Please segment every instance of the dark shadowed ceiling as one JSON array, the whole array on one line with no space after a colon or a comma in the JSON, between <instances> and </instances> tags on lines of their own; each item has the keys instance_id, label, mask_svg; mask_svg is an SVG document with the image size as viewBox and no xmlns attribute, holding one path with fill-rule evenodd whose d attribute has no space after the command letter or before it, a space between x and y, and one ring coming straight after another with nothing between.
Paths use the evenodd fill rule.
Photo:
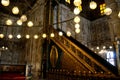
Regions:
<instances>
[{"instance_id":1,"label":"dark shadowed ceiling","mask_svg":"<svg viewBox=\"0 0 120 80\"><path fill-rule=\"evenodd\" d=\"M100 4L102 4L106 2L103 0L82 0L82 13L81 11L80 15L92 21L102 17L105 15L101 15L100 12ZM65 3L65 0L60 0L60 2L70 7L71 11L72 9L72 12L75 6L73 5L73 1L75 0L69 0L71 1L70 4ZM94 10L90 9L89 6L90 1L95 1L97 4L97 8Z\"/></svg>"},{"instance_id":2,"label":"dark shadowed ceiling","mask_svg":"<svg viewBox=\"0 0 120 80\"><path fill-rule=\"evenodd\" d=\"M81 17L82 16L90 20L95 20L101 17L103 17L100 12L100 4L103 4L104 2L104 0L92 0L95 1L97 4L97 8L94 10L93 10L89 8L89 4L91 0L82 0L83 2L82 6L83 10L81 13Z\"/></svg>"},{"instance_id":3,"label":"dark shadowed ceiling","mask_svg":"<svg viewBox=\"0 0 120 80\"><path fill-rule=\"evenodd\" d=\"M0 1L0 12L7 14L10 14L14 16L18 16L24 14L26 13L24 12L28 12L26 11L30 10L37 0L10 0L10 5L8 6L3 6ZM16 6L18 7L20 11L18 15L13 15L12 13L12 9L15 5Z\"/></svg>"},{"instance_id":4,"label":"dark shadowed ceiling","mask_svg":"<svg viewBox=\"0 0 120 80\"><path fill-rule=\"evenodd\" d=\"M1 2L0 5L0 12L7 14L10 14L14 16L19 16L25 13L32 8L32 7L36 2L38 0L10 0L10 5L6 7L1 5ZM91 10L89 7L89 5L90 1L93 1L91 0L82 0L82 13L81 11L80 15L92 21L97 19L104 16L101 16L100 11L99 5L105 2L104 1L104 0L92 0L95 1L96 2L98 6L97 7L95 10ZM68 6L68 8L69 6L72 11L73 11L74 7L73 2L75 0L70 0L71 2L71 4L69 4L65 3L65 0L51 0L55 3L52 4L56 4L55 1L59 1L59 2ZM12 14L12 10L13 6L19 6L17 7L21 10L20 11L19 15L14 15Z\"/></svg>"}]
</instances>

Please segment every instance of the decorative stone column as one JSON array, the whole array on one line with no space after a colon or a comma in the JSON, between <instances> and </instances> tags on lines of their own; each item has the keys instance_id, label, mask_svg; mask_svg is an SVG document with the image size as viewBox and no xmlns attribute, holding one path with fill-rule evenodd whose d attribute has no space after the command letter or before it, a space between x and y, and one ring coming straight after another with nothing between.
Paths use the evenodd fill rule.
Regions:
<instances>
[{"instance_id":1,"label":"decorative stone column","mask_svg":"<svg viewBox=\"0 0 120 80\"><path fill-rule=\"evenodd\" d=\"M44 20L47 18L44 17L45 13L45 11L44 11L46 7L46 2L49 0L37 0L33 7L27 12L28 16L27 15L28 19L29 20L33 21L34 24L33 27L29 28L30 29L26 28L25 33L29 34L31 37L30 39L27 40L25 50L26 48L25 52L26 56L26 60L27 66L28 64L31 68L31 70L32 78L35 80L40 80L38 79L42 77L42 67L41 69L42 65L42 60L43 56L42 58L43 52L42 53L43 49L43 46L42 48L43 40L42 35L43 31L43 27L45 23L44 24ZM35 35L36 34L40 37L37 39L31 38Z\"/></svg>"},{"instance_id":2,"label":"decorative stone column","mask_svg":"<svg viewBox=\"0 0 120 80\"><path fill-rule=\"evenodd\" d=\"M106 3L106 7L108 7L112 9L112 14L109 16L109 18L108 18L109 27L110 27L111 38L113 42L114 42L115 48L116 49L116 56L117 56L117 67L118 67L118 71L120 76L120 57L119 56L120 56L119 48L117 43L117 41L116 41L118 38L120 38L120 19L118 18L119 7L118 5L120 0L105 0L105 3ZM117 39L116 39L117 38Z\"/></svg>"}]
</instances>

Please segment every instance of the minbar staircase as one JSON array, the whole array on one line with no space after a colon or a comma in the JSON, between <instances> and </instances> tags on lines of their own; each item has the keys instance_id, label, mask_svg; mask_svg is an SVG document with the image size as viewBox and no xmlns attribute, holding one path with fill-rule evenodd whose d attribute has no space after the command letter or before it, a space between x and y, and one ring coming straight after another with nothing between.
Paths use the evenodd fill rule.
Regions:
<instances>
[{"instance_id":1,"label":"minbar staircase","mask_svg":"<svg viewBox=\"0 0 120 80\"><path fill-rule=\"evenodd\" d=\"M50 39L66 54L69 55L69 56L77 61L77 65L78 64L82 65L79 67L84 67L84 70L80 70L79 72L75 71L74 71L71 73L70 71L62 69L55 69L49 70L47 76L48 74L48 79L50 80L52 77L52 80L56 79L59 80L59 79L62 80L66 79L71 80L76 80L80 78L80 80L89 80L87 79L93 80L93 79L95 80L108 79L112 80L110 79L120 79L118 75L118 71L116 67L112 65L108 62L98 55L96 54L85 46L83 45L79 42L71 37L68 37L64 34L63 36L59 36L57 30L54 30L55 34L55 37ZM60 79L61 78L63 79ZM82 78L84 79L81 79Z\"/></svg>"}]
</instances>

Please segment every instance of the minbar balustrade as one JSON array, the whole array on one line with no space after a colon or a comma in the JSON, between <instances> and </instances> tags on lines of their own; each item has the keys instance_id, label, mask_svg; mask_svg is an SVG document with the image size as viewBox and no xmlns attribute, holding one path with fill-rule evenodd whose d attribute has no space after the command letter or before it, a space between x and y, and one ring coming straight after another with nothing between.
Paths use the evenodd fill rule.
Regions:
<instances>
[{"instance_id":1,"label":"minbar balustrade","mask_svg":"<svg viewBox=\"0 0 120 80\"><path fill-rule=\"evenodd\" d=\"M97 72L95 73L101 73L108 74L109 72L109 75L114 76L116 76L104 66L93 58L92 57L92 56L88 54L90 53L87 53L72 42L64 36L59 36L57 30L51 28L54 33L55 33L55 37L51 38L51 40L55 41L53 42L58 42L57 46L58 45L60 48L59 44L60 45L65 48L66 48L67 51L71 51L69 52L73 55L71 56L75 56L73 57L77 59L76 60L83 64L84 66L88 68L91 73Z\"/></svg>"},{"instance_id":2,"label":"minbar balustrade","mask_svg":"<svg viewBox=\"0 0 120 80\"><path fill-rule=\"evenodd\" d=\"M75 71L69 72L68 70L62 69L49 69L47 72L47 80L104 80L102 79L107 80L111 80L116 79L114 80L119 80L120 78L114 77L112 77L110 73L106 73L108 74L101 72L98 73L96 72L93 73L89 71L88 72L84 71L83 72L79 71Z\"/></svg>"}]
</instances>

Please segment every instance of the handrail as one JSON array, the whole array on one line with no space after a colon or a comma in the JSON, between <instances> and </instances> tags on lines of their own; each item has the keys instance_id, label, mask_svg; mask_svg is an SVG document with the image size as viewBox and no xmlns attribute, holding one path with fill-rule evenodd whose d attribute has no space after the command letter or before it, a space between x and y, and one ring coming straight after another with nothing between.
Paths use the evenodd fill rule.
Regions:
<instances>
[{"instance_id":1,"label":"handrail","mask_svg":"<svg viewBox=\"0 0 120 80\"><path fill-rule=\"evenodd\" d=\"M95 60L93 61L104 70L107 71L109 71L111 73L116 74L114 75L118 75L118 71L116 66L114 66L108 62L100 56L95 53L85 46L73 38L71 37L67 37L65 34L66 37L65 38L71 42L73 42L74 45L77 45L77 47L84 51L86 54L86 55L92 57L90 58Z\"/></svg>"},{"instance_id":2,"label":"handrail","mask_svg":"<svg viewBox=\"0 0 120 80\"><path fill-rule=\"evenodd\" d=\"M74 55L74 52L71 50L67 48L62 44L57 41L58 40L52 39L64 52L70 56L71 56L72 60L73 58L76 59L80 64L84 65L85 69L86 67L87 72L88 70L94 73L95 71L91 66L86 63L83 59L78 57L79 56Z\"/></svg>"},{"instance_id":3,"label":"handrail","mask_svg":"<svg viewBox=\"0 0 120 80\"><path fill-rule=\"evenodd\" d=\"M110 73L112 73L110 74L115 76L115 73L105 67L104 65L94 58L92 58L94 57L79 47L64 36L59 36L56 30L55 29L51 30L55 32L55 37L50 39L55 40L57 40L58 41L72 52L73 55L78 56L80 56L78 57L86 62L84 63L86 63L90 66L94 68L95 69L91 71L99 72Z\"/></svg>"}]
</instances>

